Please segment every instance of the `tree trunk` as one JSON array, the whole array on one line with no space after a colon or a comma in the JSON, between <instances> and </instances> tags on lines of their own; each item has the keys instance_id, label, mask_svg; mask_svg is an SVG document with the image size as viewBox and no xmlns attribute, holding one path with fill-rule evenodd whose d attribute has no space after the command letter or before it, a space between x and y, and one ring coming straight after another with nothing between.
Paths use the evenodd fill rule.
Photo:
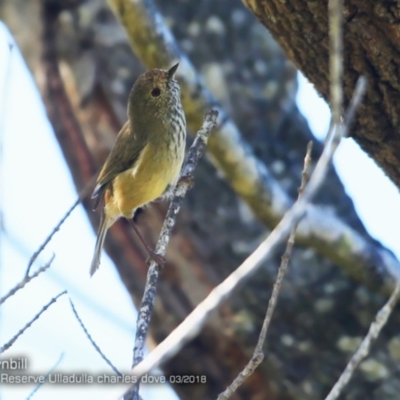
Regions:
<instances>
[{"instance_id":1,"label":"tree trunk","mask_svg":"<svg viewBox=\"0 0 400 400\"><path fill-rule=\"evenodd\" d=\"M400 29L398 24L400 1L349 0L345 2L344 16L344 89L346 104L349 102L357 79L361 74L369 80L367 94L358 112L357 120L351 131L351 135L357 142L377 163L400 189L400 111L397 104L400 93L400 85L398 81L400 62ZM300 0L283 2L279 0L244 0L245 3L268 29L290 59L314 85L324 98L328 99L329 92L328 39L328 22L327 1Z\"/></svg>"}]
</instances>

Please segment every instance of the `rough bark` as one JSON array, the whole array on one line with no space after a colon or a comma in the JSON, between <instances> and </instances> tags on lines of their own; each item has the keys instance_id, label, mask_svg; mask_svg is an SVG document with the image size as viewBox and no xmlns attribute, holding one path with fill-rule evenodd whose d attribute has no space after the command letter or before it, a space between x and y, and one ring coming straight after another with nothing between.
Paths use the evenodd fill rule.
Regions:
<instances>
[{"instance_id":1,"label":"rough bark","mask_svg":"<svg viewBox=\"0 0 400 400\"><path fill-rule=\"evenodd\" d=\"M363 75L367 77L369 83L367 96L360 109L359 116L350 134L359 144L377 163L400 189L400 112L397 106L397 100L400 94L400 86L398 79L400 67L399 20L400 1L349 0L345 2L344 19L344 62L344 90L347 103L349 100L358 76ZM328 24L327 1L302 0L298 1L262 0L243 0L246 4L269 30L284 50L289 59L296 65L315 86L325 99L328 99L329 91L328 77L329 73L328 62Z\"/></svg>"},{"instance_id":2,"label":"rough bark","mask_svg":"<svg viewBox=\"0 0 400 400\"><path fill-rule=\"evenodd\" d=\"M246 139L283 188L294 198L299 184L306 143L312 136L305 121L295 105L296 81L295 70L268 33L236 0L191 2L177 1L157 2L180 44L223 106L234 119ZM268 339L266 362L238 393L235 399L319 399L327 392L347 360L349 350L364 332L375 311L382 303L382 297L349 278L330 260L319 255L314 248L295 249ZM60 141L78 189L90 179L90 173L80 174L89 165L102 163L120 126L124 121L127 94L134 80L143 68L130 49L124 32L105 3L101 1L68 2L69 8L57 8L64 3L52 0L45 20L53 33L43 46L53 46L55 58L44 59L59 69L73 113L55 96L45 99L58 138L64 129L66 139L72 140L68 119L59 127L51 110L51 104L75 119L85 140L69 151ZM265 226L258 221L210 162L204 159L196 173L195 186L187 197L167 254L168 263L162 274L151 330L155 342L162 340L209 291L245 258L267 232ZM264 269L219 310L200 335L163 368L166 374L207 374L207 385L175 386L181 399L215 398L246 363L255 345L279 262L279 253L266 264ZM400 339L397 335L400 319L395 316L372 354L370 366L358 373L347 392L345 398L395 399L397 394L398 374L395 363L399 356ZM40 59L43 20L39 13L41 2L30 0L28 9L24 0L8 0L2 4L2 17L13 32L43 91L49 89L50 77L44 75L44 65ZM111 230L106 246L133 300L137 304L143 290L146 268L142 255L129 228L122 222ZM333 169L316 202L337 215L374 246L381 246L369 237ZM155 204L138 218L144 235L154 242L158 234L165 207ZM72 160L78 148L87 155L81 164ZM90 212L90 203L84 202L95 226L97 215ZM322 147L316 142L314 158Z\"/></svg>"}]
</instances>

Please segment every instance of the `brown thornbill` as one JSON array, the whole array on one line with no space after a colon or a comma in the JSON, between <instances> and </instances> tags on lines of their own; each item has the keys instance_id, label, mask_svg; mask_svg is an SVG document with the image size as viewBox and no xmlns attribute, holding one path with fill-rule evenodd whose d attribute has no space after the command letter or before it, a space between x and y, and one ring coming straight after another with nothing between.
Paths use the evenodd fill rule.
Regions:
<instances>
[{"instance_id":1,"label":"brown thornbill","mask_svg":"<svg viewBox=\"0 0 400 400\"><path fill-rule=\"evenodd\" d=\"M90 270L91 276L98 269L100 262L100 257L106 233L113 223L122 217L129 219L133 218L135 210L170 192L178 180L184 158L186 138L186 121L180 98L180 88L174 77L178 63L167 71L159 69L150 70L139 76L130 93L127 108L128 120L122 128L117 137L114 145L99 175L92 198L96 198L96 207L102 199L104 205L93 258Z\"/></svg>"}]
</instances>

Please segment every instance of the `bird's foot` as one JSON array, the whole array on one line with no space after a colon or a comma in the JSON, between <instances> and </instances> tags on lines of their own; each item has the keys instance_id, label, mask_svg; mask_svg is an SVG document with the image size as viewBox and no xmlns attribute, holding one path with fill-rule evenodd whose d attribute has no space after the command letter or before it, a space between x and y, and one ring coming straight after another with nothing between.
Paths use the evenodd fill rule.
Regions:
<instances>
[{"instance_id":1,"label":"bird's foot","mask_svg":"<svg viewBox=\"0 0 400 400\"><path fill-rule=\"evenodd\" d=\"M146 261L147 264L149 264L153 261L154 262L160 267L163 268L166 262L166 261L165 257L159 254L155 253L156 252L150 249L147 249L149 256Z\"/></svg>"},{"instance_id":2,"label":"bird's foot","mask_svg":"<svg viewBox=\"0 0 400 400\"><path fill-rule=\"evenodd\" d=\"M188 185L188 190L190 190L194 185L193 177L191 176L187 176L181 176L179 179L177 184L184 183Z\"/></svg>"}]
</instances>

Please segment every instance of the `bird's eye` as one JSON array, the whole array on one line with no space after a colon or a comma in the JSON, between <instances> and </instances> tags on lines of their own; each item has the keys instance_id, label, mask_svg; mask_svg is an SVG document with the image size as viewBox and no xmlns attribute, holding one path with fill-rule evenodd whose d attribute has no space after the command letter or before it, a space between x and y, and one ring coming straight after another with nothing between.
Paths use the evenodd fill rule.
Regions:
<instances>
[{"instance_id":1,"label":"bird's eye","mask_svg":"<svg viewBox=\"0 0 400 400\"><path fill-rule=\"evenodd\" d=\"M161 90L157 87L156 87L152 90L151 94L153 97L157 97L161 94Z\"/></svg>"}]
</instances>

